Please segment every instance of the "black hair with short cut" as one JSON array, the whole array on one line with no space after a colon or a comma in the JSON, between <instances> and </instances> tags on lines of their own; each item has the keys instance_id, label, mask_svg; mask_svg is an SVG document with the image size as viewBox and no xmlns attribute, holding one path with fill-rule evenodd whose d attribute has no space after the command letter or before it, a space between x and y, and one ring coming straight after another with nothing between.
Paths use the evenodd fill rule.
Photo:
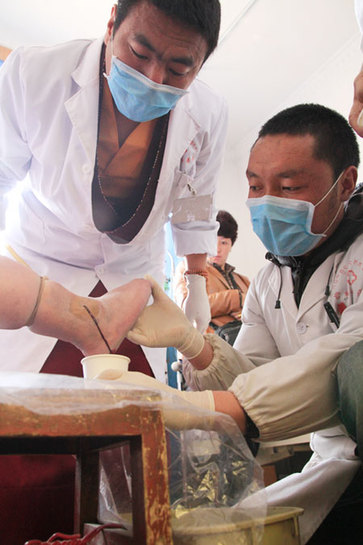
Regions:
<instances>
[{"instance_id":1,"label":"black hair with short cut","mask_svg":"<svg viewBox=\"0 0 363 545\"><path fill-rule=\"evenodd\" d=\"M118 0L114 28L115 33L132 8L143 1L145 1L153 5L167 16L176 20L188 27L197 31L205 40L207 44L207 52L204 61L207 59L217 46L220 27L221 11L219 0Z\"/></svg>"},{"instance_id":2,"label":"black hair with short cut","mask_svg":"<svg viewBox=\"0 0 363 545\"><path fill-rule=\"evenodd\" d=\"M220 210L217 215L216 218L220 225L217 235L222 237L231 239L233 245L237 238L238 232L238 225L236 221L230 213L224 210Z\"/></svg>"},{"instance_id":3,"label":"black hair with short cut","mask_svg":"<svg viewBox=\"0 0 363 545\"><path fill-rule=\"evenodd\" d=\"M315 143L314 155L316 159L323 160L331 164L336 179L345 168L352 165L358 167L360 161L359 154L359 149L355 133L343 116L337 112L324 106L317 104L300 104L281 111L265 123L259 131L258 138L260 138L271 135L284 134L302 136L309 134L315 138Z\"/></svg>"}]
</instances>

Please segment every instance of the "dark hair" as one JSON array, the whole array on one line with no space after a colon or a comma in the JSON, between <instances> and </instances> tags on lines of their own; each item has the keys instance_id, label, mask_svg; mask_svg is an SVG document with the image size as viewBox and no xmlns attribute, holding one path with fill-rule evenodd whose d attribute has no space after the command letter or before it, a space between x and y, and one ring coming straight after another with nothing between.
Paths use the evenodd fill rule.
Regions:
<instances>
[{"instance_id":1,"label":"dark hair","mask_svg":"<svg viewBox=\"0 0 363 545\"><path fill-rule=\"evenodd\" d=\"M353 130L350 126L345 118L337 112L319 104L300 104L281 111L265 123L259 131L258 139L268 135L285 134L298 136L311 135L315 138L315 145L314 154L315 158L328 162L331 166L336 178L346 168L352 165L358 168L359 162L359 149L356 137Z\"/></svg>"},{"instance_id":2,"label":"dark hair","mask_svg":"<svg viewBox=\"0 0 363 545\"><path fill-rule=\"evenodd\" d=\"M236 221L230 213L224 210L220 210L218 213L216 218L220 225L217 235L222 237L231 239L233 245L237 238L238 230L238 225Z\"/></svg>"},{"instance_id":3,"label":"dark hair","mask_svg":"<svg viewBox=\"0 0 363 545\"><path fill-rule=\"evenodd\" d=\"M186 26L195 29L206 41L208 47L204 62L217 46L220 27L221 11L219 0L145 0L149 3L153 5L169 17L175 19ZM143 0L118 0L114 29L114 34L122 22L127 16L131 8L135 6Z\"/></svg>"}]
</instances>

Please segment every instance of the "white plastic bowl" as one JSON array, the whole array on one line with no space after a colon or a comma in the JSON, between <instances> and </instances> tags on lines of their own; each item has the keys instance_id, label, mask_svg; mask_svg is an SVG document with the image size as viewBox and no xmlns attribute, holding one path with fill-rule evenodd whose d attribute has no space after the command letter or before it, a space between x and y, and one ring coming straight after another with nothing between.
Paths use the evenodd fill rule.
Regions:
<instances>
[{"instance_id":1,"label":"white plastic bowl","mask_svg":"<svg viewBox=\"0 0 363 545\"><path fill-rule=\"evenodd\" d=\"M98 354L84 357L81 361L83 369L83 374L84 378L89 379L93 379L102 372L109 369L124 371L127 371L131 359L126 356L115 354Z\"/></svg>"}]
</instances>

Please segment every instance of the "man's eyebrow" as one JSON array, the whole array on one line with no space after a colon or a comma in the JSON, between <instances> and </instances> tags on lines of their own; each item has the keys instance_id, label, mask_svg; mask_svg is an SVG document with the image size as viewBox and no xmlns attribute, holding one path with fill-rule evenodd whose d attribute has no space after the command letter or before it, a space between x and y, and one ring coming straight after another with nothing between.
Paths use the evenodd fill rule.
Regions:
<instances>
[{"instance_id":1,"label":"man's eyebrow","mask_svg":"<svg viewBox=\"0 0 363 545\"><path fill-rule=\"evenodd\" d=\"M278 173L278 176L283 177L293 177L304 173L305 171L303 168L299 169L290 168L282 171Z\"/></svg>"},{"instance_id":2,"label":"man's eyebrow","mask_svg":"<svg viewBox=\"0 0 363 545\"><path fill-rule=\"evenodd\" d=\"M134 38L139 43L147 48L152 52L156 54L159 59L161 56L150 42L146 37L145 35L141 34L136 34ZM179 63L184 65L188 67L190 67L194 66L194 61L192 57L184 56L180 57L175 57L171 59L169 59L173 62Z\"/></svg>"},{"instance_id":3,"label":"man's eyebrow","mask_svg":"<svg viewBox=\"0 0 363 545\"><path fill-rule=\"evenodd\" d=\"M246 171L246 176L250 178L254 177L258 177L259 176L252 171L248 169Z\"/></svg>"},{"instance_id":4,"label":"man's eyebrow","mask_svg":"<svg viewBox=\"0 0 363 545\"><path fill-rule=\"evenodd\" d=\"M278 177L294 177L298 175L303 174L305 173L305 169L301 168L302 169L295 169L291 168L291 169L282 170L275 175ZM260 176L259 175L252 171L248 169L246 171L246 176L258 178Z\"/></svg>"}]
</instances>

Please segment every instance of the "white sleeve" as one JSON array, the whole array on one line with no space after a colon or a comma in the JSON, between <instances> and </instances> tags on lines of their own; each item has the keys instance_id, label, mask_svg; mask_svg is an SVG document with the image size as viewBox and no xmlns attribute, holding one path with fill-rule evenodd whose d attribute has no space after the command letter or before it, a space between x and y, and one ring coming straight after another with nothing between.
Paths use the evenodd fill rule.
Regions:
<instances>
[{"instance_id":1,"label":"white sleeve","mask_svg":"<svg viewBox=\"0 0 363 545\"><path fill-rule=\"evenodd\" d=\"M31 153L28 147L24 119L25 104L23 91L24 83L22 76L22 72L21 53L23 48L19 48L10 54L1 68L0 73L0 222L3 223L4 195L14 186L17 181L21 180L26 176L31 160Z\"/></svg>"},{"instance_id":2,"label":"white sleeve","mask_svg":"<svg viewBox=\"0 0 363 545\"><path fill-rule=\"evenodd\" d=\"M207 195L211 195L213 200L211 219L208 221L190 221L177 223L172 221L171 225L172 233L174 243L175 251L178 256L184 256L193 253L207 253L214 256L216 252L216 236L219 226L215 218L217 211L215 207L215 194L218 177L223 160L228 119L227 106L224 99L219 98L214 104L211 104L211 114L212 120L211 125L202 136L203 140L196 162L196 170L194 175L190 178L190 182L193 187L200 196ZM188 194L182 194L183 198Z\"/></svg>"},{"instance_id":3,"label":"white sleeve","mask_svg":"<svg viewBox=\"0 0 363 545\"><path fill-rule=\"evenodd\" d=\"M333 333L310 342L293 355L278 358L261 367L255 367L252 361L229 345L216 335L205 335L214 349L214 356L210 365L204 370L195 370L189 362L184 362L183 373L188 385L195 390L228 390L234 393L241 405L258 428L261 440L268 441L285 439L339 424L336 388L335 366L340 356L355 343L363 339L359 336Z\"/></svg>"},{"instance_id":4,"label":"white sleeve","mask_svg":"<svg viewBox=\"0 0 363 545\"><path fill-rule=\"evenodd\" d=\"M216 334L205 334L205 338L213 348L214 355L212 361L206 369L200 370L196 370L187 360L183 362L183 374L187 383L192 389L197 390L211 389L214 390L227 390L239 374L248 372L255 368L254 364L246 357L235 349Z\"/></svg>"}]
</instances>

